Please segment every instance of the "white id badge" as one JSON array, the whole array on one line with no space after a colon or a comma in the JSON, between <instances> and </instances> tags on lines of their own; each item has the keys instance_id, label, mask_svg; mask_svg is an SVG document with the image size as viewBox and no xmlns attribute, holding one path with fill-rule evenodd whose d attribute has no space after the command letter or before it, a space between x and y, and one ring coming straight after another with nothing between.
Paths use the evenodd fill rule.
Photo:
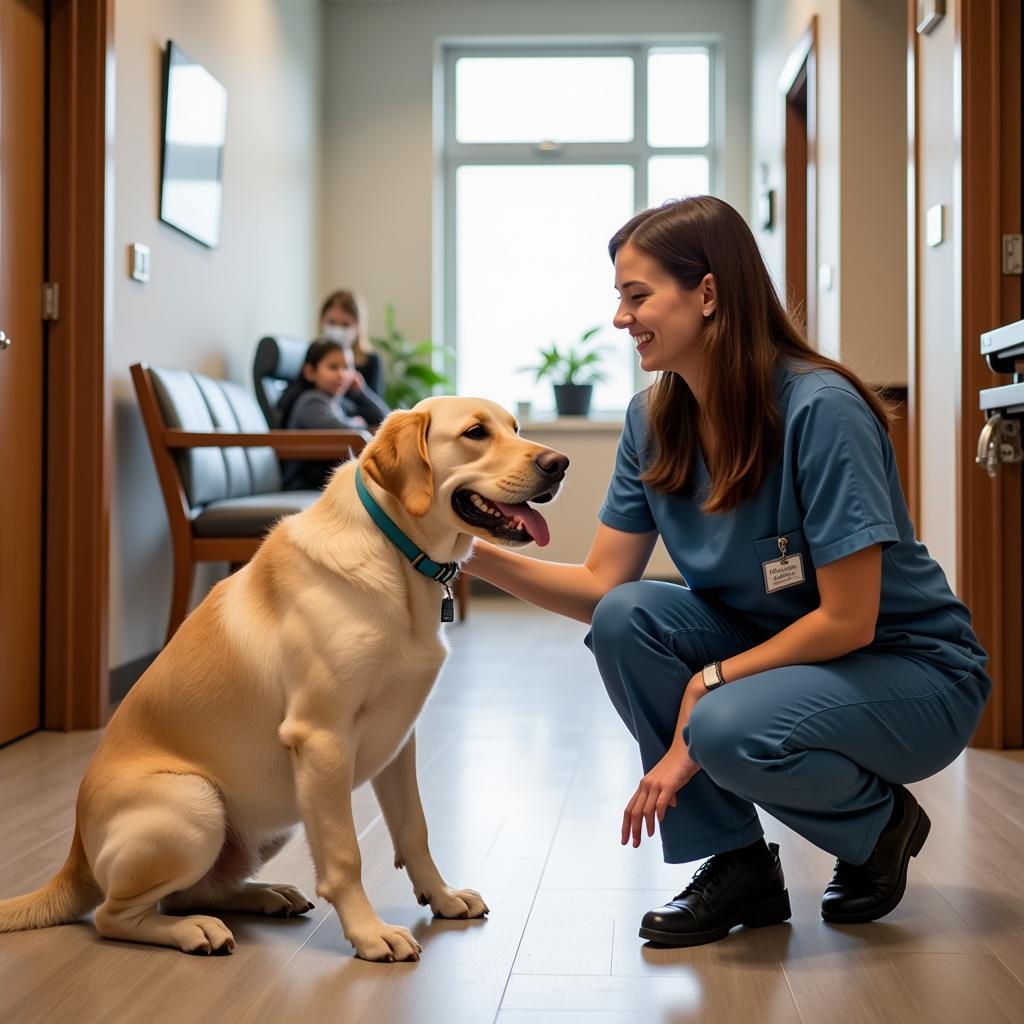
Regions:
<instances>
[{"instance_id":1,"label":"white id badge","mask_svg":"<svg viewBox=\"0 0 1024 1024\"><path fill-rule=\"evenodd\" d=\"M787 553L788 541L787 537L779 537L778 543L781 554L780 558L762 564L765 580L766 590L769 594L781 589L801 583L806 579L802 562L802 556L798 553L791 555Z\"/></svg>"}]
</instances>

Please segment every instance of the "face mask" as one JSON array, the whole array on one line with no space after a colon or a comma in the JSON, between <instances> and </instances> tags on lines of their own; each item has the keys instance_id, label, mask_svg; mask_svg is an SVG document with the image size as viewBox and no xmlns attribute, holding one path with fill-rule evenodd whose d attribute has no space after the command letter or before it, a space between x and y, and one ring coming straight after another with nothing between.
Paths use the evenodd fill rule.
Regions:
<instances>
[{"instance_id":1,"label":"face mask","mask_svg":"<svg viewBox=\"0 0 1024 1024\"><path fill-rule=\"evenodd\" d=\"M356 342L358 335L358 329L354 326L350 326L346 327L334 324L324 324L322 328L322 335L325 340L331 341L341 345L346 349L350 349Z\"/></svg>"}]
</instances>

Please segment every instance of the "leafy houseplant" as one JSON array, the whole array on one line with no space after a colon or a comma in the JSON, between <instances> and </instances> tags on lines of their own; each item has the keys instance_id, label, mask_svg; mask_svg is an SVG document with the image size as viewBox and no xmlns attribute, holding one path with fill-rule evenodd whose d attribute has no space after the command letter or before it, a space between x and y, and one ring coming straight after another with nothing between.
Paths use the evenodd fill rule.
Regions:
<instances>
[{"instance_id":1,"label":"leafy houseplant","mask_svg":"<svg viewBox=\"0 0 1024 1024\"><path fill-rule=\"evenodd\" d=\"M391 409L408 409L424 398L429 397L437 386L451 384L450 379L433 368L432 357L438 352L450 354L451 350L427 340L415 343L409 340L395 325L394 305L388 304L385 311L386 337L371 337L371 342L382 355L385 363L385 384L383 398Z\"/></svg>"},{"instance_id":2,"label":"leafy houseplant","mask_svg":"<svg viewBox=\"0 0 1024 1024\"><path fill-rule=\"evenodd\" d=\"M549 347L541 349L542 362L533 366L523 367L523 371L534 372L536 382L546 378L552 381L558 415L588 415L592 396L593 384L604 381L607 375L598 368L607 346L592 347L592 338L602 329L598 325L583 332L578 341L561 350L553 341Z\"/></svg>"}]
</instances>

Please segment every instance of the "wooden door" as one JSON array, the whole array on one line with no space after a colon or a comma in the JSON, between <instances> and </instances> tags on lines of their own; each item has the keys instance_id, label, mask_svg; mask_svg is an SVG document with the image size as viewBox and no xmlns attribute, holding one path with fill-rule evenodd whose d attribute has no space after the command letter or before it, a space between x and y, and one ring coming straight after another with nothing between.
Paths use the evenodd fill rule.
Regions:
<instances>
[{"instance_id":1,"label":"wooden door","mask_svg":"<svg viewBox=\"0 0 1024 1024\"><path fill-rule=\"evenodd\" d=\"M974 462L983 418L978 410L980 389L1010 382L1008 375L991 373L980 353L980 334L1024 316L1022 274L1006 272L1002 262L1004 234L1021 232L1024 167L1022 79L1021 71L1024 49L1021 0L973 0L956 4L957 53L961 62L961 133L955 144L962 166L962 392L959 437L957 575L961 595L972 611L978 635L991 656L989 669L995 685L976 737L979 746L1024 747L1024 642L1021 635L1024 514L1020 464L1006 465L993 481Z\"/></svg>"},{"instance_id":2,"label":"wooden door","mask_svg":"<svg viewBox=\"0 0 1024 1024\"><path fill-rule=\"evenodd\" d=\"M926 34L917 32L918 4L907 0L910 153L910 255L910 440L913 516L920 523L929 475L930 496L952 494L955 502L956 591L972 612L975 631L990 656L988 670L995 685L972 743L980 747L1024 747L1024 550L1024 489L1020 464L1005 465L994 480L974 462L984 417L979 410L979 390L1009 383L1008 375L992 373L980 352L980 335L1024 316L1023 276L1003 271L1003 235L1021 233L1024 169L1022 60L1024 53L1021 0L954 0L938 27ZM925 419L921 411L926 394L927 368L931 380L952 376L953 398L946 413L952 422L954 443L947 452L926 429L940 418ZM956 201L946 222L953 251L945 262L924 259L927 209ZM943 299L943 315L959 316L959 323L928 325L936 295ZM934 186L936 169L953 179L945 192ZM948 114L935 101L953 97Z\"/></svg>"},{"instance_id":3,"label":"wooden door","mask_svg":"<svg viewBox=\"0 0 1024 1024\"><path fill-rule=\"evenodd\" d=\"M0 330L5 336L0 342L0 744L40 728L41 706L41 648L43 489L43 325L41 315L41 291L44 267L45 0L0 0Z\"/></svg>"},{"instance_id":4,"label":"wooden door","mask_svg":"<svg viewBox=\"0 0 1024 1024\"><path fill-rule=\"evenodd\" d=\"M807 330L808 273L807 258L807 168L808 164L807 127L807 78L805 65L800 74L797 82L786 96L785 159L785 270L788 305L792 315ZM812 342L817 346L817 338L811 338Z\"/></svg>"}]
</instances>

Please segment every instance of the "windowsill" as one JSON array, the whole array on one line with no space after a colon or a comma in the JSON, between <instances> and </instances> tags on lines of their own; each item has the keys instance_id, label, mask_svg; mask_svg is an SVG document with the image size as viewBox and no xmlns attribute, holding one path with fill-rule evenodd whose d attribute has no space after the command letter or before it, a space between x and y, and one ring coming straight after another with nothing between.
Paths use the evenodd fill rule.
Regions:
<instances>
[{"instance_id":1,"label":"windowsill","mask_svg":"<svg viewBox=\"0 0 1024 1024\"><path fill-rule=\"evenodd\" d=\"M528 437L531 431L539 431L561 433L595 433L604 432L618 434L622 431L625 413L620 412L610 412L606 413L596 413L589 416L539 416L520 422L521 433Z\"/></svg>"}]
</instances>

